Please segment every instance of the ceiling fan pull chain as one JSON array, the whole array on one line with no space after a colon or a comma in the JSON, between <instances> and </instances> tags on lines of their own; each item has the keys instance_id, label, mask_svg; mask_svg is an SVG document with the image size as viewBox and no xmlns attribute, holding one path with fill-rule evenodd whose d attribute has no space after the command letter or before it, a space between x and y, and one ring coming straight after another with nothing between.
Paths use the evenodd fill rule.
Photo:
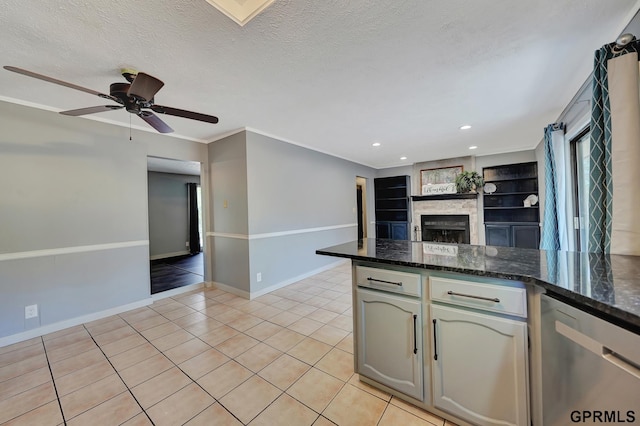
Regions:
<instances>
[{"instance_id":1,"label":"ceiling fan pull chain","mask_svg":"<svg viewBox=\"0 0 640 426\"><path fill-rule=\"evenodd\" d=\"M129 127L130 133L130 141L132 141L131 126L131 115L129 115L130 121L130 129Z\"/></svg>"}]
</instances>

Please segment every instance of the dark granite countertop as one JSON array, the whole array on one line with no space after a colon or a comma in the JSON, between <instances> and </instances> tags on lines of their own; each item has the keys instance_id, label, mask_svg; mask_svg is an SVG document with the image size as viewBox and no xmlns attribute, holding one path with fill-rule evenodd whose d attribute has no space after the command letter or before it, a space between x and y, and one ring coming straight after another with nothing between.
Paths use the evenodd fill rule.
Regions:
<instances>
[{"instance_id":1,"label":"dark granite countertop","mask_svg":"<svg viewBox=\"0 0 640 426\"><path fill-rule=\"evenodd\" d=\"M316 254L347 258L363 261L412 267L521 281L543 287L547 293L586 311L640 334L640 256L610 255L502 247L447 244L377 239L364 239L317 250Z\"/></svg>"}]
</instances>

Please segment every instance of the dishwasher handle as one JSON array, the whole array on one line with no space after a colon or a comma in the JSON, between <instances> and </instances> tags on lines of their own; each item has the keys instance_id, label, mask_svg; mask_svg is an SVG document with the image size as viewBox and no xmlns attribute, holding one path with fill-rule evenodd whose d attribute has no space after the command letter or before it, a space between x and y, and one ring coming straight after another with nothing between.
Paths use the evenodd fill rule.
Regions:
<instances>
[{"instance_id":1,"label":"dishwasher handle","mask_svg":"<svg viewBox=\"0 0 640 426\"><path fill-rule=\"evenodd\" d=\"M624 358L609 348L592 338L557 320L555 322L555 328L558 333L575 343L607 361L637 378L640 379L640 367L633 362Z\"/></svg>"}]
</instances>

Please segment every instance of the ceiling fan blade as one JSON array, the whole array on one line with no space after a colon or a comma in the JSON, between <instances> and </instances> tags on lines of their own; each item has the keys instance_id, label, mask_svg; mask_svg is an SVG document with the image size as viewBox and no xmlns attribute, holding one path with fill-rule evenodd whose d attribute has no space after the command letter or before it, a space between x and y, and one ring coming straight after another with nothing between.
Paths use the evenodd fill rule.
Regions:
<instances>
[{"instance_id":1,"label":"ceiling fan blade","mask_svg":"<svg viewBox=\"0 0 640 426\"><path fill-rule=\"evenodd\" d=\"M77 109L65 111L61 111L60 114L71 116L78 116L108 111L124 108L123 106L115 105L103 105L105 106L86 107L88 108Z\"/></svg>"},{"instance_id":2,"label":"ceiling fan blade","mask_svg":"<svg viewBox=\"0 0 640 426\"><path fill-rule=\"evenodd\" d=\"M174 130L169 126L157 116L151 112L147 111L142 111L137 115L145 121L160 133L170 133Z\"/></svg>"},{"instance_id":3,"label":"ceiling fan blade","mask_svg":"<svg viewBox=\"0 0 640 426\"><path fill-rule=\"evenodd\" d=\"M150 101L159 90L163 87L164 83L160 80L148 74L140 72L136 76L131 84L127 94L129 96L133 96L141 100L146 102Z\"/></svg>"},{"instance_id":4,"label":"ceiling fan blade","mask_svg":"<svg viewBox=\"0 0 640 426\"><path fill-rule=\"evenodd\" d=\"M27 70L11 66L4 66L4 69L38 79L70 88L101 97L107 99L111 99L117 102L119 101L117 99L109 95L98 92L94 90L63 81Z\"/></svg>"},{"instance_id":5,"label":"ceiling fan blade","mask_svg":"<svg viewBox=\"0 0 640 426\"><path fill-rule=\"evenodd\" d=\"M160 105L151 105L150 107L154 112L164 114L176 116L196 120L215 124L219 121L217 117L200 113L179 109Z\"/></svg>"}]
</instances>

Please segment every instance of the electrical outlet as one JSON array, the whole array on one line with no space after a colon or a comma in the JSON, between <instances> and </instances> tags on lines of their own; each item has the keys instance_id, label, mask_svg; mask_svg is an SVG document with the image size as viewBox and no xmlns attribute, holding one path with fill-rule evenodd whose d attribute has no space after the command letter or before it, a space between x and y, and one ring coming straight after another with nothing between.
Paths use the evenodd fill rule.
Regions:
<instances>
[{"instance_id":1,"label":"electrical outlet","mask_svg":"<svg viewBox=\"0 0 640 426\"><path fill-rule=\"evenodd\" d=\"M186 247L189 247L189 243L188 240L185 244Z\"/></svg>"},{"instance_id":2,"label":"electrical outlet","mask_svg":"<svg viewBox=\"0 0 640 426\"><path fill-rule=\"evenodd\" d=\"M262 280L262 274L259 272L256 277L257 282L261 282Z\"/></svg>"},{"instance_id":3,"label":"electrical outlet","mask_svg":"<svg viewBox=\"0 0 640 426\"><path fill-rule=\"evenodd\" d=\"M37 304L33 305L25 306L25 319L28 319L38 317L38 305Z\"/></svg>"}]
</instances>

